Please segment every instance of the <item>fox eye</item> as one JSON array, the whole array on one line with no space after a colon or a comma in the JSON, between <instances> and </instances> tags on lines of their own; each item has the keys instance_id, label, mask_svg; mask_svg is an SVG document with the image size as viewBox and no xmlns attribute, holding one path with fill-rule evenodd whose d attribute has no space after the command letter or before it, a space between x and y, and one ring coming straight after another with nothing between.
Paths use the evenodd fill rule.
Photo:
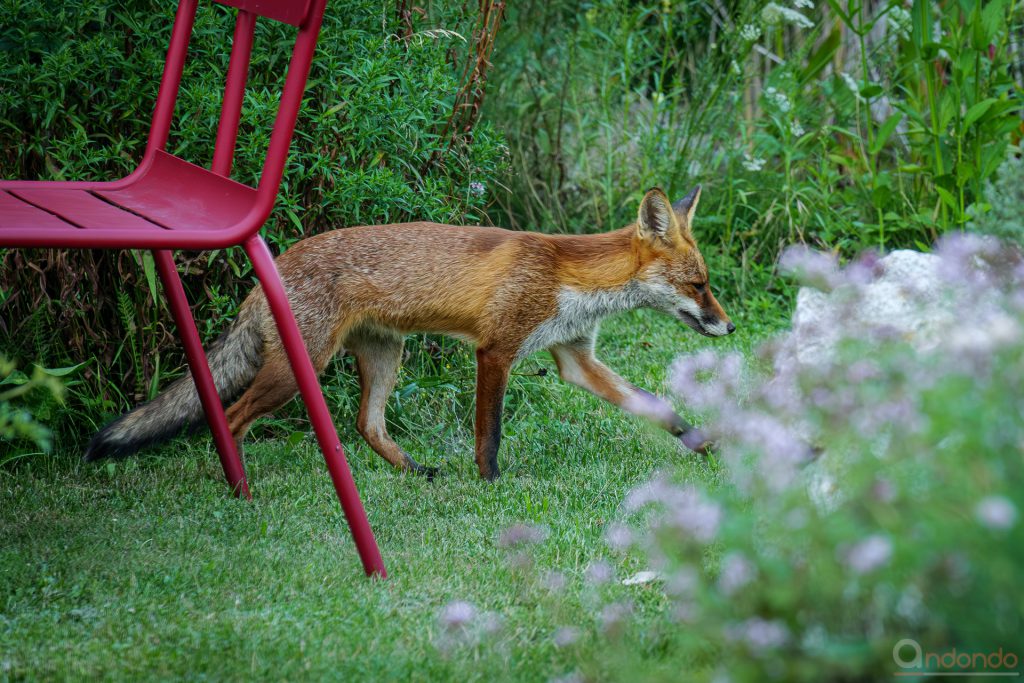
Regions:
<instances>
[{"instance_id":1,"label":"fox eye","mask_svg":"<svg viewBox=\"0 0 1024 683\"><path fill-rule=\"evenodd\" d=\"M705 291L707 287L707 283L695 283L692 285L698 293L702 293Z\"/></svg>"}]
</instances>

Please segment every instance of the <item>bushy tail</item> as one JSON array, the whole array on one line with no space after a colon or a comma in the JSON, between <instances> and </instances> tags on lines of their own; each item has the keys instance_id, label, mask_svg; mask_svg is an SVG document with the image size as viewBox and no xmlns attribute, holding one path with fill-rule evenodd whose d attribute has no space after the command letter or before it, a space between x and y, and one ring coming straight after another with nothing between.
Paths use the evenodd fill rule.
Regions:
<instances>
[{"instance_id":1,"label":"bushy tail","mask_svg":"<svg viewBox=\"0 0 1024 683\"><path fill-rule=\"evenodd\" d=\"M184 375L149 402L140 405L108 424L95 434L85 450L84 460L92 461L107 457L126 457L145 447L165 441L187 430L192 430L205 422L205 417L191 373ZM222 402L228 404L234 401L250 384L263 363L263 341L257 307L243 307L237 319L207 350L207 357L215 384Z\"/></svg>"}]
</instances>

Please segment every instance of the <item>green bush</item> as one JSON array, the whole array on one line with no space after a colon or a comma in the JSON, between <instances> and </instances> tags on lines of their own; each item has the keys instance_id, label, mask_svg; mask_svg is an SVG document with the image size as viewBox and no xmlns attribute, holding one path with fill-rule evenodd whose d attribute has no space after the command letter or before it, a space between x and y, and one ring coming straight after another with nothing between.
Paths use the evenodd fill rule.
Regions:
<instances>
[{"instance_id":1,"label":"green bush","mask_svg":"<svg viewBox=\"0 0 1024 683\"><path fill-rule=\"evenodd\" d=\"M52 431L44 424L53 418L57 408L64 399L65 387L60 378L76 371L77 367L49 370L35 365L31 377L16 369L16 365L0 355L0 466L19 456L9 454L25 442L29 442L46 453L52 449Z\"/></svg>"},{"instance_id":2,"label":"green bush","mask_svg":"<svg viewBox=\"0 0 1024 683\"><path fill-rule=\"evenodd\" d=\"M996 236L1008 241L1024 245L1024 169L1024 150L1020 147L1011 147L1007 158L998 169L995 180L989 183L986 193L988 200L987 205L980 206L969 226L972 231Z\"/></svg>"},{"instance_id":3,"label":"green bush","mask_svg":"<svg viewBox=\"0 0 1024 683\"><path fill-rule=\"evenodd\" d=\"M264 233L277 252L301 236L351 225L416 220L479 223L504 162L502 139L490 125L478 125L469 136L442 138L460 82L462 53L473 48L452 34L421 31L401 39L396 33L394 4L359 1L329 5L277 207ZM135 1L85 0L60 4L19 0L0 0L0 140L2 177L61 179L118 177L131 169L143 150L173 16L173 4ZM0 253L0 350L17 359L35 358L48 365L93 360L71 402L76 407L68 431L78 431L151 395L180 369L181 358L148 253L39 250ZM201 2L168 150L202 165L211 159L227 61L233 10ZM234 178L254 184L262 162L293 37L293 28L260 20L242 120ZM232 249L178 257L202 336L207 339L221 331L251 285L246 258ZM458 3L440 3L421 24L457 15Z\"/></svg>"}]
</instances>

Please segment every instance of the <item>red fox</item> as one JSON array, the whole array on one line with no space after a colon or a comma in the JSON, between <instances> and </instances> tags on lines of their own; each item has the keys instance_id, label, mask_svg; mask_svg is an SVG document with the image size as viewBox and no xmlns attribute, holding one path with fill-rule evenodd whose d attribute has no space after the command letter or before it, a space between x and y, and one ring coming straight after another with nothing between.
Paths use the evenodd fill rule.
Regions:
<instances>
[{"instance_id":1,"label":"red fox","mask_svg":"<svg viewBox=\"0 0 1024 683\"><path fill-rule=\"evenodd\" d=\"M706 266L692 235L691 224L701 194L699 185L674 206L658 187L647 192L640 204L636 223L609 233L582 236L552 235L484 227L462 227L421 222L339 229L303 239L275 260L315 369L321 373L332 356L345 349L356 357L362 395L356 428L369 445L393 466L433 476L437 469L420 466L387 434L384 407L397 379L405 333L424 332L446 334L475 344L477 367L475 453L480 475L489 481L497 477L503 400L512 364L541 349L552 353L561 377L628 411L654 420L692 449L704 452L711 444L661 400L629 384L593 356L599 320L613 313L645 307L664 311L705 336L723 336L736 329L710 290ZM208 360L238 447L254 420L279 408L297 393L297 387L260 286L248 295L231 327L208 349ZM93 437L85 452L85 460L124 456L205 423L192 378L187 373L162 393L105 426Z\"/></svg>"}]
</instances>

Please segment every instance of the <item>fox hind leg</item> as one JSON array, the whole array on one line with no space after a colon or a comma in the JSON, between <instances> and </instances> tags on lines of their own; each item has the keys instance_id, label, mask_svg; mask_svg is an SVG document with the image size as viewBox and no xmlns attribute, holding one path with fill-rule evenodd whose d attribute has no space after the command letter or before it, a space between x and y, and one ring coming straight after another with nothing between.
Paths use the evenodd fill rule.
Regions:
<instances>
[{"instance_id":1,"label":"fox hind leg","mask_svg":"<svg viewBox=\"0 0 1024 683\"><path fill-rule=\"evenodd\" d=\"M295 396L298 390L291 368L283 353L266 360L251 384L238 400L227 409L226 414L229 428L241 453L242 442L251 425L257 418L272 412L282 406Z\"/></svg>"},{"instance_id":2,"label":"fox hind leg","mask_svg":"<svg viewBox=\"0 0 1024 683\"><path fill-rule=\"evenodd\" d=\"M395 385L403 351L403 339L400 334L390 331L365 328L351 332L344 345L356 358L362 394L357 422L357 430L372 449L397 468L410 470L423 475L432 480L438 473L438 468L420 465L403 450L388 434L385 419L386 403Z\"/></svg>"}]
</instances>

